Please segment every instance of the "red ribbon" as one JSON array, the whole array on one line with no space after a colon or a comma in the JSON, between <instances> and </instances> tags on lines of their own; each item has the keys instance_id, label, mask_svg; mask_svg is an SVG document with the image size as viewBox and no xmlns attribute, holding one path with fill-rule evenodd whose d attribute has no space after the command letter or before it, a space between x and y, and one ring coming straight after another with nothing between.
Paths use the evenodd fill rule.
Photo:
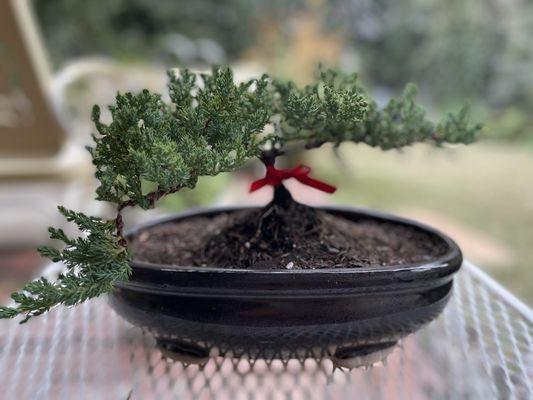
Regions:
<instances>
[{"instance_id":1,"label":"red ribbon","mask_svg":"<svg viewBox=\"0 0 533 400\"><path fill-rule=\"evenodd\" d=\"M309 173L311 172L311 168L304 165L299 165L291 169L277 169L272 165L268 165L266 171L265 177L255 181L251 185L249 191L252 192L257 190L267 185L277 186L281 184L283 180L294 178L306 185L328 193L333 193L336 191L336 187L327 184L321 181L309 177Z\"/></svg>"}]
</instances>

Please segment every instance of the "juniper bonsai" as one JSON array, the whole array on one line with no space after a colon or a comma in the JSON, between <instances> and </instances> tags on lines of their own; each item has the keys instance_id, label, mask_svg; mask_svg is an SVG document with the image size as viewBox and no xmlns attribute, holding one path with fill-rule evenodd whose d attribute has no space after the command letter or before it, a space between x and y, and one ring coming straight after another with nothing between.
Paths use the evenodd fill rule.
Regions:
<instances>
[{"instance_id":1,"label":"juniper bonsai","mask_svg":"<svg viewBox=\"0 0 533 400\"><path fill-rule=\"evenodd\" d=\"M118 94L114 105L109 107L112 119L108 125L101 121L99 108L95 105L92 115L97 133L93 135L94 145L89 147L99 184L96 190L96 199L115 204L116 216L108 220L89 216L59 207L59 212L76 225L82 233L81 237L69 238L62 229L49 228L50 237L64 242L62 250L49 246L39 247L39 252L53 261L65 263L66 271L53 282L43 277L28 284L12 296L15 306L0 308L0 318L11 318L20 314L24 316L23 322L60 304L70 306L111 291L116 283L128 280L131 273L129 262L133 258L123 231L122 211L127 207L152 208L160 198L185 188L194 188L199 177L234 171L253 158L259 158L267 167L267 175L252 186L253 190L270 183L276 187L273 201L247 223L255 226L255 234L245 243L232 244L240 247L264 246L264 238L290 246L290 229L307 229L317 221L311 208L294 202L280 181L292 176L321 190L332 192L334 188L309 177L309 168L300 166L288 171L274 168L275 159L298 146L309 149L331 143L336 146L345 141L365 144L385 150L400 148L418 142L429 142L438 146L447 143L469 143L475 140L481 125L469 123L466 108L436 124L426 119L424 110L415 103L416 88L409 84L402 95L380 108L359 85L356 74L342 74L332 70L322 70L313 84L301 88L290 82L279 81L265 76L234 84L232 69L215 67L210 74L197 75L187 70L168 73L170 104L165 103L160 95L145 90L137 94ZM303 214L305 218L290 219L290 214ZM210 246L220 245L215 237Z\"/></svg>"}]
</instances>

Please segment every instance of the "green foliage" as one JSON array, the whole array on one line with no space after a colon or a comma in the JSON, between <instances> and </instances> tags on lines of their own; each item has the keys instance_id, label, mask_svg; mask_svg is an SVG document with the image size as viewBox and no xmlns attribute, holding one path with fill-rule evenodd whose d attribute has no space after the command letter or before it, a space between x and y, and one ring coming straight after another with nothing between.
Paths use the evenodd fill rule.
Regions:
<instances>
[{"instance_id":1,"label":"green foliage","mask_svg":"<svg viewBox=\"0 0 533 400\"><path fill-rule=\"evenodd\" d=\"M456 114L450 113L446 119L437 124L426 119L425 110L415 103L416 89L415 85L408 85L401 96L397 99L391 99L385 108L380 110L374 102L371 103L366 120L356 128L350 140L357 142L362 142L374 147L379 147L385 150L407 146L417 142L431 142L437 145L445 143L463 143L467 144L473 142L481 128L481 124L471 124L468 119L468 111L466 105Z\"/></svg>"},{"instance_id":2,"label":"green foliage","mask_svg":"<svg viewBox=\"0 0 533 400\"><path fill-rule=\"evenodd\" d=\"M64 250L59 250L53 247L45 246L38 249L41 254L55 262L63 262L66 267L66 272L59 275L56 281L52 282L45 278L41 278L25 285L21 291L12 294L12 299L16 303L16 307L0 307L0 318L12 318L20 314L26 315L22 323L34 316L39 315L60 304L70 306L78 304L112 290L113 286L116 282L127 280L131 272L127 250L119 242L119 238L113 235L114 224L100 219L73 212L62 207L57 207L67 220L75 223L86 236L74 238L70 238L60 229L49 228L51 238L63 241L65 245Z\"/></svg>"},{"instance_id":3,"label":"green foliage","mask_svg":"<svg viewBox=\"0 0 533 400\"><path fill-rule=\"evenodd\" d=\"M143 191L143 182L149 182L156 187L155 191L170 192L182 187L194 188L199 176L212 175L235 170L250 158L259 154L259 135L270 118L266 77L239 84L234 84L232 72L229 68L214 68L212 75L201 75L201 86L194 75L186 70L179 76L169 72L170 81L169 87L172 104L168 105L163 102L160 95L151 93L145 90L136 95L129 93L117 96L115 105L109 107L113 120L108 126L100 121L100 109L95 106L92 116L99 134L94 137L95 146L89 149L96 167L96 176L100 183L97 189L97 199L119 204L138 205L145 209L153 206L153 198Z\"/></svg>"},{"instance_id":4,"label":"green foliage","mask_svg":"<svg viewBox=\"0 0 533 400\"><path fill-rule=\"evenodd\" d=\"M481 129L481 124L471 124L468 119L468 111L465 106L456 114L450 113L445 120L436 124L427 119L424 109L415 103L416 87L410 83L399 98L390 100L386 107L380 109L358 84L356 74L346 75L329 70L321 73L318 82L299 90L292 82L284 83L274 82L279 99L275 108L280 114L279 141L284 142L295 140L304 140L308 147L315 147L327 142L338 144L344 141L362 143L385 150L407 146L417 142L429 142L439 145L446 143L472 143Z\"/></svg>"},{"instance_id":5,"label":"green foliage","mask_svg":"<svg viewBox=\"0 0 533 400\"><path fill-rule=\"evenodd\" d=\"M352 130L365 119L368 103L363 91L357 84L357 74L341 75L332 70L321 71L316 83L308 85L301 89L297 88L292 82L284 83L274 80L275 96L276 102L275 109L280 115L280 140L284 141L297 140L312 140L319 143L330 142L340 142L347 139L344 132Z\"/></svg>"},{"instance_id":6,"label":"green foliage","mask_svg":"<svg viewBox=\"0 0 533 400\"><path fill-rule=\"evenodd\" d=\"M169 72L170 104L166 104L159 95L145 90L138 94L118 94L114 105L109 108L113 120L108 124L101 122L99 107L93 109L93 119L98 133L93 136L95 146L87 148L92 156L99 185L96 191L97 199L114 203L118 209L116 219L106 221L59 207L59 211L71 222L75 223L85 236L70 238L60 229L50 228L50 238L64 242L66 248L43 247L39 249L42 255L65 265L67 270L54 283L42 278L28 284L19 292L11 295L17 306L0 308L0 318L11 318L23 313L27 319L45 312L57 305L74 305L112 290L115 283L127 280L130 274L129 256L122 233L123 226L121 211L125 206L139 206L146 210L162 197L184 188L194 188L199 177L234 171L246 161L273 147L282 151L288 142L301 142L308 148L317 147L327 142L338 144L343 141L359 142L385 149L397 148L421 141L429 141L438 145L447 142L471 143L481 126L468 123L466 108L436 125L426 119L424 110L415 103L416 88L408 86L400 98L391 100L384 109L379 109L358 84L356 75L343 75L330 70L322 71L314 84L299 89L293 82L270 81L267 76L235 84L230 68L213 68L213 73L199 76L184 70L179 76ZM273 128L273 134L263 135L267 124Z\"/></svg>"},{"instance_id":7,"label":"green foliage","mask_svg":"<svg viewBox=\"0 0 533 400\"><path fill-rule=\"evenodd\" d=\"M109 125L100 121L100 109L95 106L92 116L99 134L93 135L95 146L89 148L100 184L97 189L97 199L114 203L120 207L137 205L145 209L150 208L162 196L186 187L194 188L199 177L234 171L249 159L260 154L262 146L267 140L282 145L292 141L304 141L308 147L316 147L327 142L338 144L343 141L361 142L386 149L397 148L421 141L430 141L440 145L445 142L472 142L481 126L468 124L466 109L436 125L426 119L424 110L415 103L416 89L410 84L400 98L391 100L381 111L358 84L356 74L340 74L332 70L323 70L314 84L299 88L292 82L270 81L266 75L240 84L234 83L230 68L213 68L212 73L198 76L184 69L179 76L169 71L169 92L171 104L166 104L159 95L145 90L138 94L118 94L115 105L109 107L113 119ZM261 134L269 122L275 131L265 139Z\"/></svg>"}]
</instances>

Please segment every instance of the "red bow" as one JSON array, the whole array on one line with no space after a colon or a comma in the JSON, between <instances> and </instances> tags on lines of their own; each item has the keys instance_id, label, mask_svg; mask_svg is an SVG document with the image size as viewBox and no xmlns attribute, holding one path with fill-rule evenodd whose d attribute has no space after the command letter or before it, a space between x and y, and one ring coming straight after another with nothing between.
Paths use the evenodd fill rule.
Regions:
<instances>
[{"instance_id":1,"label":"red bow","mask_svg":"<svg viewBox=\"0 0 533 400\"><path fill-rule=\"evenodd\" d=\"M277 169L272 165L268 165L266 171L265 177L255 181L251 185L249 191L252 192L257 190L266 185L279 186L282 182L282 181L290 178L294 178L304 184L328 193L333 193L337 190L335 187L315 179L308 176L311 171L310 167L302 165L299 165L291 169Z\"/></svg>"}]
</instances>

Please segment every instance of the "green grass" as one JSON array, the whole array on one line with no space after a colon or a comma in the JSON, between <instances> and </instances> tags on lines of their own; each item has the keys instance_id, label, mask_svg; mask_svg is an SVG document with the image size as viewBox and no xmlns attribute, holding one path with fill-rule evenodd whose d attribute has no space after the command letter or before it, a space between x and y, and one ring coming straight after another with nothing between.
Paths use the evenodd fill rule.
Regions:
<instances>
[{"instance_id":1,"label":"green grass","mask_svg":"<svg viewBox=\"0 0 533 400\"><path fill-rule=\"evenodd\" d=\"M499 242L511 251L513 260L487 268L489 273L529 303L533 304L533 154L530 150L488 143L479 143L468 147L462 146L450 149L437 149L419 145L399 152L395 151L385 152L360 145L344 144L339 149L340 158L336 158L328 148L311 152L307 159L317 175L337 185L339 189L333 199L336 203L353 204L394 212L407 209L429 210L459 222L465 227L472 228Z\"/></svg>"}]
</instances>

